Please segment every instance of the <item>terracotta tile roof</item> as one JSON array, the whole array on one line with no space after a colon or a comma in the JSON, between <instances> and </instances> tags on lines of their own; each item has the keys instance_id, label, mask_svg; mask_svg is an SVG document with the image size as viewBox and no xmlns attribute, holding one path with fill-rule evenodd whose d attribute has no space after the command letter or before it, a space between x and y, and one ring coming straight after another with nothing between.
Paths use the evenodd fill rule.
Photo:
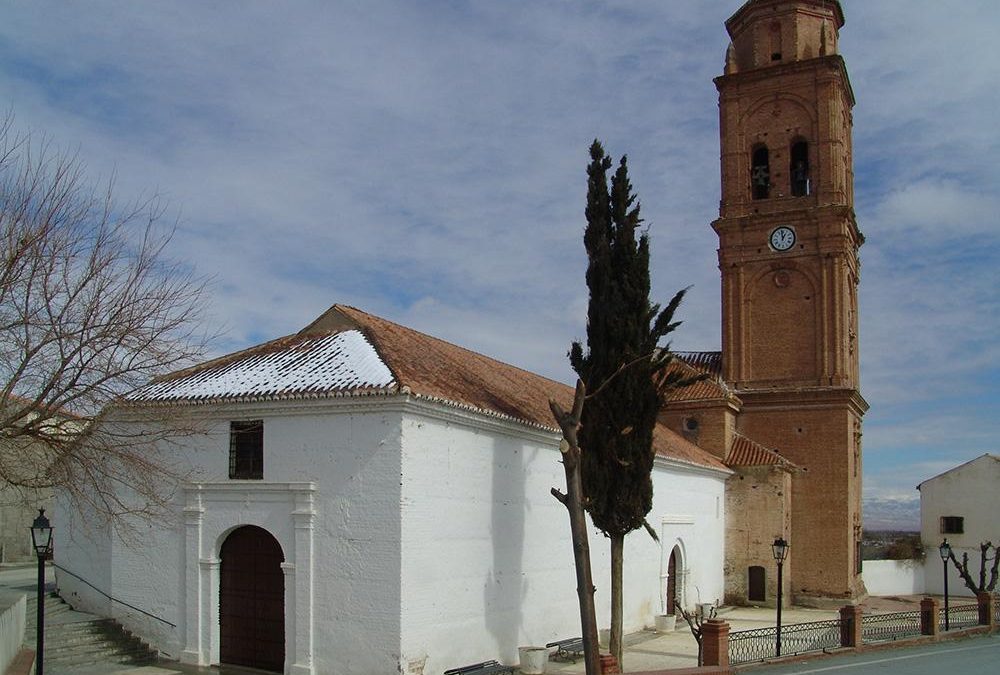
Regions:
<instances>
[{"instance_id":1,"label":"terracotta tile roof","mask_svg":"<svg viewBox=\"0 0 1000 675\"><path fill-rule=\"evenodd\" d=\"M351 307L337 305L333 308L349 318L363 330L390 367L401 385L422 397L463 404L481 410L496 413L545 428L555 429L548 401L554 399L567 409L572 405L573 389L567 385L501 362ZM688 441L662 424L658 424L654 436L654 450L663 457L697 465L725 469L725 465L709 453Z\"/></svg>"},{"instance_id":2,"label":"terracotta tile roof","mask_svg":"<svg viewBox=\"0 0 1000 675\"><path fill-rule=\"evenodd\" d=\"M425 398L455 403L551 429L555 424L547 403L551 397L567 408L572 404L572 390L563 384L507 364L351 307L337 305L331 309L346 317L362 330L392 372L400 388Z\"/></svg>"},{"instance_id":3,"label":"terracotta tile roof","mask_svg":"<svg viewBox=\"0 0 1000 675\"><path fill-rule=\"evenodd\" d=\"M733 441L726 458L726 464L730 466L776 466L792 470L800 468L776 452L738 433L734 435Z\"/></svg>"},{"instance_id":4,"label":"terracotta tile roof","mask_svg":"<svg viewBox=\"0 0 1000 675\"><path fill-rule=\"evenodd\" d=\"M561 383L499 361L348 306L335 305L298 334L285 337L178 372L152 382L131 397L131 403L194 403L229 400L269 400L404 393L557 432L547 401L554 399L567 409L572 404L573 388ZM664 426L658 424L653 447L660 456L677 461L725 470L725 464Z\"/></svg>"},{"instance_id":5,"label":"terracotta tile roof","mask_svg":"<svg viewBox=\"0 0 1000 675\"><path fill-rule=\"evenodd\" d=\"M691 385L674 390L668 394L667 401L671 402L717 400L729 398L733 394L721 378L722 369L721 352L675 352L675 360L670 367L685 370L684 374L691 376L702 374L708 375L705 379Z\"/></svg>"},{"instance_id":6,"label":"terracotta tile roof","mask_svg":"<svg viewBox=\"0 0 1000 675\"><path fill-rule=\"evenodd\" d=\"M659 422L654 432L653 448L657 455L669 459L678 460L682 462L722 469L727 469L726 465L711 454L697 445L689 441L663 424Z\"/></svg>"}]
</instances>

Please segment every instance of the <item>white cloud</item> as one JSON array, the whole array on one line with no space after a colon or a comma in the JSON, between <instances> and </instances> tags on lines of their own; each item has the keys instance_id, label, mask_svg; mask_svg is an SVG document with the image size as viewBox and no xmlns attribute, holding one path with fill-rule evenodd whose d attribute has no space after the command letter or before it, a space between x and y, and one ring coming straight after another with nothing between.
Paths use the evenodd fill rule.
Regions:
<instances>
[{"instance_id":1,"label":"white cloud","mask_svg":"<svg viewBox=\"0 0 1000 675\"><path fill-rule=\"evenodd\" d=\"M718 349L720 316L716 237L709 225L719 211L717 93L711 79L721 73L727 40L722 23L743 0L671 2L371 2L362 3L61 3L14 3L0 26L0 95L14 107L21 125L48 132L63 147L77 147L97 175L117 170L120 195L159 189L182 215L174 253L216 278L212 314L229 330L223 349L295 331L334 302L345 302L556 378L570 380L564 350L584 333L586 301L582 239L587 145L597 136L616 157L625 151L652 236L654 299L665 303L677 289L693 284L674 345L688 349ZM1000 5L982 1L843 0L847 22L840 41L857 99L855 130L858 222L869 239L861 252L863 392L870 402L867 469L892 491L893 465L922 461L934 444L955 455L997 433L995 384L1000 357L996 219L1000 140L995 125L1000 67L995 37Z\"/></svg>"}]
</instances>

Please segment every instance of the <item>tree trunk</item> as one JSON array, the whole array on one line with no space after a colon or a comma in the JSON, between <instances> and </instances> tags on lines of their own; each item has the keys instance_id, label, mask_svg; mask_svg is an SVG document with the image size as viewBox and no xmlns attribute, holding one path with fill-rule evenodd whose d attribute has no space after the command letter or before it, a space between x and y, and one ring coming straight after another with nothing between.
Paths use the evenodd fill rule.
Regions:
<instances>
[{"instance_id":1,"label":"tree trunk","mask_svg":"<svg viewBox=\"0 0 1000 675\"><path fill-rule=\"evenodd\" d=\"M572 413L565 413L555 401L549 401L554 416L563 432L564 440L560 447L562 454L568 492L564 496L555 487L550 491L566 508L569 514L581 621L581 630L584 652L586 675L601 675L601 671L596 614L589 547L589 539L585 512L582 503L582 480L580 470L580 449L576 440L586 391L582 381L578 380Z\"/></svg>"},{"instance_id":2,"label":"tree trunk","mask_svg":"<svg viewBox=\"0 0 1000 675\"><path fill-rule=\"evenodd\" d=\"M623 559L624 535L615 535L610 538L611 544L611 620L609 644L610 653L616 657L620 668L624 673L623 654Z\"/></svg>"},{"instance_id":3,"label":"tree trunk","mask_svg":"<svg viewBox=\"0 0 1000 675\"><path fill-rule=\"evenodd\" d=\"M582 485L578 462L572 462L575 466L571 467L571 462L564 462L567 481L567 509L569 513L577 581L577 589L580 611L586 670L587 675L600 675L599 644L594 597L595 589L593 585L586 518L581 499Z\"/></svg>"}]
</instances>

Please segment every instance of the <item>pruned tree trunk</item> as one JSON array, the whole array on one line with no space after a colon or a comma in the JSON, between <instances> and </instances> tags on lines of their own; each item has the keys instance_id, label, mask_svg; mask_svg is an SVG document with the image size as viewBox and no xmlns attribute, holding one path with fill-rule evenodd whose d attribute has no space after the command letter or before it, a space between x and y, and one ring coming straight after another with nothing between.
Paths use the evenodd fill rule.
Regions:
<instances>
[{"instance_id":1,"label":"pruned tree trunk","mask_svg":"<svg viewBox=\"0 0 1000 675\"><path fill-rule=\"evenodd\" d=\"M582 498L582 481L580 471L580 449L578 443L578 433L583 406L586 395L586 389L582 381L578 379L574 399L573 410L567 414L555 401L550 401L550 408L563 433L563 441L560 446L566 479L567 491L565 495L555 488L550 491L567 509L569 515L577 581L577 589L581 621L581 631L584 649L586 675L601 675L595 604L586 518Z\"/></svg>"},{"instance_id":2,"label":"pruned tree trunk","mask_svg":"<svg viewBox=\"0 0 1000 675\"><path fill-rule=\"evenodd\" d=\"M988 541L979 544L981 555L979 573L979 582L978 587L969 570L969 557L967 552L963 553L962 562L959 562L953 551L950 551L950 558L967 588L974 593L993 591L996 587L1000 570L1000 547L993 546L992 542ZM992 559L989 582L986 581L987 564ZM994 550L991 558L989 554L990 548Z\"/></svg>"},{"instance_id":3,"label":"pruned tree trunk","mask_svg":"<svg viewBox=\"0 0 1000 675\"><path fill-rule=\"evenodd\" d=\"M609 644L609 651L616 658L620 668L624 673L623 654L623 561L624 535L615 535L610 538L611 554L611 620Z\"/></svg>"},{"instance_id":4,"label":"pruned tree trunk","mask_svg":"<svg viewBox=\"0 0 1000 675\"><path fill-rule=\"evenodd\" d=\"M698 646L698 652L697 663L699 667L704 666L703 645L703 622L716 617L716 608L712 607L708 616L701 615L697 609L695 612L690 612L683 608L679 600L675 599L675 611L679 612L688 624L692 634L696 641Z\"/></svg>"}]
</instances>

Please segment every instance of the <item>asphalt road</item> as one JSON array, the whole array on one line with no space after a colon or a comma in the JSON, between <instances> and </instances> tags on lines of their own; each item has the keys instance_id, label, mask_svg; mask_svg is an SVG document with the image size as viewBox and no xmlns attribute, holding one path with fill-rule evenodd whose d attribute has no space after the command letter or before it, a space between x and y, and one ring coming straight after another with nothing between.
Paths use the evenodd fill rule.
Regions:
<instances>
[{"instance_id":1,"label":"asphalt road","mask_svg":"<svg viewBox=\"0 0 1000 675\"><path fill-rule=\"evenodd\" d=\"M910 675L940 675L944 673L953 673L957 675L1000 675L1000 635L995 635L939 642L934 644L846 655L751 669L745 672L755 675L804 675L808 674L851 675L885 675L891 673Z\"/></svg>"}]
</instances>

